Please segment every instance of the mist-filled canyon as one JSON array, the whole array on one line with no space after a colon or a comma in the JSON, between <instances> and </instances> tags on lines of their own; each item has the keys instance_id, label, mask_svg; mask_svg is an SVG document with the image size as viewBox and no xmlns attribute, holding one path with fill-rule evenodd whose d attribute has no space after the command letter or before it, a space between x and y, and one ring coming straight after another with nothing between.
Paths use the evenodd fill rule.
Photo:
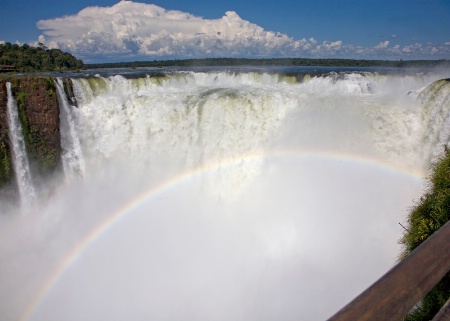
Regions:
<instances>
[{"instance_id":1,"label":"mist-filled canyon","mask_svg":"<svg viewBox=\"0 0 450 321\"><path fill-rule=\"evenodd\" d=\"M34 175L32 160L27 159L27 139L22 137L24 122L16 111L21 100L11 83L6 82L7 104L0 106L8 116L8 140L14 174L13 192L19 196L1 198L0 231L0 310L4 321L111 320L325 320L385 273L397 262L400 249L399 243L408 212L423 192L430 163L441 155L450 138L450 70L437 70L398 72L390 70L309 72L302 70L257 70L212 68L208 70L151 69L150 73L122 70L113 75L101 74L75 75L68 80L55 77L53 83L58 103L60 153L55 171L46 175Z\"/></svg>"}]
</instances>

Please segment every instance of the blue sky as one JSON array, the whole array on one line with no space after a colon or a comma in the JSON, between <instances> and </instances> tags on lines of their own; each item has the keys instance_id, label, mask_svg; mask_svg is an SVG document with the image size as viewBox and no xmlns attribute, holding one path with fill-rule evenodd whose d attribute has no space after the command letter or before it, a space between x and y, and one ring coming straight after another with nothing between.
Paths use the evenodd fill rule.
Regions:
<instances>
[{"instance_id":1,"label":"blue sky","mask_svg":"<svg viewBox=\"0 0 450 321\"><path fill-rule=\"evenodd\" d=\"M242 57L333 57L373 59L450 59L450 0L444 0L238 0L139 0L132 1L102 0L0 0L0 41L36 44L39 40L51 48L58 48L70 52L88 62L231 56Z\"/></svg>"}]
</instances>

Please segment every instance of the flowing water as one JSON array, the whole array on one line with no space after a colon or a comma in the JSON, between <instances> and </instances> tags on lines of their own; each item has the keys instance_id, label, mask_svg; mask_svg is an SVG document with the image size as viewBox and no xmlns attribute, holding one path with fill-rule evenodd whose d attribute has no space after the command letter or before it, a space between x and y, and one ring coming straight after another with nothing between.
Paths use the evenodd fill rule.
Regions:
<instances>
[{"instance_id":1,"label":"flowing water","mask_svg":"<svg viewBox=\"0 0 450 321\"><path fill-rule=\"evenodd\" d=\"M76 126L75 120L77 109L69 103L69 100L64 91L64 85L61 78L57 78L55 83L57 91L58 101L60 109L60 128L61 136L62 162L64 171L68 177L74 174L84 176L85 168L84 158L81 149L79 135Z\"/></svg>"},{"instance_id":2,"label":"flowing water","mask_svg":"<svg viewBox=\"0 0 450 321\"><path fill-rule=\"evenodd\" d=\"M423 191L428 167L443 151L449 140L450 82L437 80L447 77L449 72L414 73L338 72L307 76L290 73L219 69L206 71L158 71L146 76L132 77L124 72L120 75L79 77L72 80L78 107L71 106L64 94L62 82L57 80L60 104L64 173L65 178L49 198L35 201L33 209L19 209L17 213L0 218L0 308L4 320L325 320L394 265L400 252L397 242L402 234L408 212Z\"/></svg>"},{"instance_id":3,"label":"flowing water","mask_svg":"<svg viewBox=\"0 0 450 321\"><path fill-rule=\"evenodd\" d=\"M19 115L16 101L12 94L11 83L7 82L6 84L8 97L7 107L8 123L10 130L10 135L12 150L12 156L14 168L18 189L23 205L26 206L36 198L35 188L34 188L30 172L30 168L21 124L19 120Z\"/></svg>"}]
</instances>

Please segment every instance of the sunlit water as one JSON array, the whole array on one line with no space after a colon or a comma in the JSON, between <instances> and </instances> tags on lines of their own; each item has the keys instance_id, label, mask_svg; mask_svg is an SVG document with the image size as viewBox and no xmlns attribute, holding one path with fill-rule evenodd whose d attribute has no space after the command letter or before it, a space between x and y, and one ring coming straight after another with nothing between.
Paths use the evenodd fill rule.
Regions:
<instances>
[{"instance_id":1,"label":"sunlit water","mask_svg":"<svg viewBox=\"0 0 450 321\"><path fill-rule=\"evenodd\" d=\"M28 203L33 201L36 197L35 189L31 178L29 162L25 147L25 143L22 132L22 126L19 120L19 115L17 103L12 94L11 83L7 82L6 85L8 98L7 107L8 125L10 129L9 134L10 132L11 150L12 160L17 178L18 193L19 193L23 205L28 205Z\"/></svg>"},{"instance_id":2,"label":"sunlit water","mask_svg":"<svg viewBox=\"0 0 450 321\"><path fill-rule=\"evenodd\" d=\"M53 180L51 197L40 197L32 207L22 207L0 218L0 309L5 320L325 320L394 265L400 252L398 242L409 210L421 195L428 166L443 150L448 141L448 86L428 86L434 81L449 76L445 72L421 74L335 73L309 77L277 72L211 70L207 72L176 71L139 78L116 76L72 79L79 108L66 104L60 118L66 117L68 146L76 147L65 151L64 179Z\"/></svg>"}]
</instances>

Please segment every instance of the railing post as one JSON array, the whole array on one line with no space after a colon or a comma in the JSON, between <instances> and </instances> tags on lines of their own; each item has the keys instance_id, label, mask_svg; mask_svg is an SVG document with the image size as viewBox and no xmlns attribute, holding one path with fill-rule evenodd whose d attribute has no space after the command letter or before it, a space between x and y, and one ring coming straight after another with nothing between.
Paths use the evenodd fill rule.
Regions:
<instances>
[{"instance_id":1,"label":"railing post","mask_svg":"<svg viewBox=\"0 0 450 321\"><path fill-rule=\"evenodd\" d=\"M406 258L400 262L371 286L333 316L328 321L352 321L356 320L360 321L377 320L383 321L388 320L393 321L402 320L415 304L419 302L442 278L450 269L450 223L449 221L419 246Z\"/></svg>"}]
</instances>

